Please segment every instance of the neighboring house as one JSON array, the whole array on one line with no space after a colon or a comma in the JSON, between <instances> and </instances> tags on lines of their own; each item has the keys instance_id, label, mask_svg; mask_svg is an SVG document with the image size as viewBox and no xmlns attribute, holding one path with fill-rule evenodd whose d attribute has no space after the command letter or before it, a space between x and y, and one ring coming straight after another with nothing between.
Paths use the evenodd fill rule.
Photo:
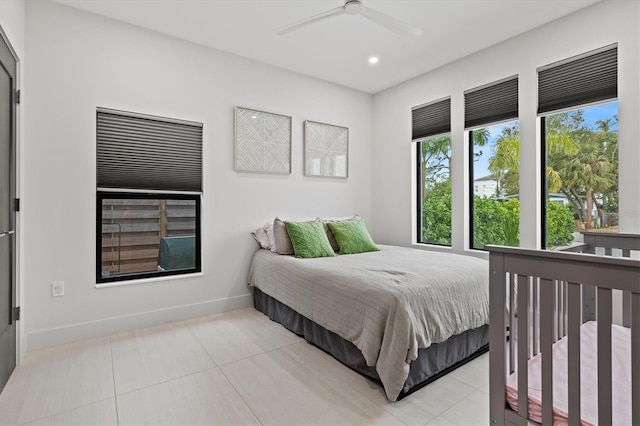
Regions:
<instances>
[{"instance_id":1,"label":"neighboring house","mask_svg":"<svg viewBox=\"0 0 640 426\"><path fill-rule=\"evenodd\" d=\"M569 205L570 203L569 199L563 194L548 194L548 200L556 203L562 205Z\"/></svg>"},{"instance_id":2,"label":"neighboring house","mask_svg":"<svg viewBox=\"0 0 640 426\"><path fill-rule=\"evenodd\" d=\"M480 197L487 198L491 198L496 197L498 190L498 181L494 179L491 175L488 175L474 180L474 194Z\"/></svg>"}]
</instances>

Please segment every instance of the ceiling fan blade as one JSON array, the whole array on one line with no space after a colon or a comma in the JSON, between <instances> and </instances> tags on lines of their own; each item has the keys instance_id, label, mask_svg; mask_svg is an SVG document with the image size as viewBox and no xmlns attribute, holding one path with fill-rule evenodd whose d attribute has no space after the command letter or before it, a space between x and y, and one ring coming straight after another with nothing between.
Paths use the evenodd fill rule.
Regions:
<instances>
[{"instance_id":1,"label":"ceiling fan blade","mask_svg":"<svg viewBox=\"0 0 640 426\"><path fill-rule=\"evenodd\" d=\"M285 26L277 30L275 34L282 35L297 30L305 26L310 25L341 14L345 13L345 9L343 5L318 14L301 20Z\"/></svg>"},{"instance_id":2,"label":"ceiling fan blade","mask_svg":"<svg viewBox=\"0 0 640 426\"><path fill-rule=\"evenodd\" d=\"M362 16L383 27L399 35L407 37L416 37L422 34L422 30L412 26L388 15L367 7L363 6L360 12Z\"/></svg>"}]
</instances>

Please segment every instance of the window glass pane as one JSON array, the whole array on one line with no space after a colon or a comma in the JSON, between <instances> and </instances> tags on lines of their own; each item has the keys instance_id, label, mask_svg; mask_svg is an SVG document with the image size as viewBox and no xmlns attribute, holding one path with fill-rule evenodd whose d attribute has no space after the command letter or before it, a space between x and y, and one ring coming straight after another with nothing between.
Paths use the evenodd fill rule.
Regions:
<instances>
[{"instance_id":1,"label":"window glass pane","mask_svg":"<svg viewBox=\"0 0 640 426\"><path fill-rule=\"evenodd\" d=\"M475 249L483 249L485 245L489 244L513 246L519 246L519 132L518 121L512 121L470 131L470 143L472 147L471 169L472 173L472 209L471 246Z\"/></svg>"},{"instance_id":2,"label":"window glass pane","mask_svg":"<svg viewBox=\"0 0 640 426\"><path fill-rule=\"evenodd\" d=\"M450 177L451 155L451 138L449 134L422 140L418 144L419 168L418 172L419 228L418 242L445 245L451 245L451 186Z\"/></svg>"},{"instance_id":3,"label":"window glass pane","mask_svg":"<svg viewBox=\"0 0 640 426\"><path fill-rule=\"evenodd\" d=\"M170 272L196 270L197 261L196 236L196 226L197 204L195 199L147 198L123 198L106 195L102 199L101 224L101 276L104 281L116 277L139 275L165 275Z\"/></svg>"},{"instance_id":4,"label":"window glass pane","mask_svg":"<svg viewBox=\"0 0 640 426\"><path fill-rule=\"evenodd\" d=\"M580 231L618 232L618 102L611 102L545 116L546 184L547 203L545 233L547 249L562 249L582 242Z\"/></svg>"}]
</instances>

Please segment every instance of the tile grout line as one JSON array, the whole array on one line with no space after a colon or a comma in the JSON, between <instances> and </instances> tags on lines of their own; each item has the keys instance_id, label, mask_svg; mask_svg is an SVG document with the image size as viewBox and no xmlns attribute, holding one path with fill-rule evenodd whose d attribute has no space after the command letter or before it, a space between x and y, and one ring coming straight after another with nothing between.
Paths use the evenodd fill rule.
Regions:
<instances>
[{"instance_id":1,"label":"tile grout line","mask_svg":"<svg viewBox=\"0 0 640 426\"><path fill-rule=\"evenodd\" d=\"M190 332L205 352L210 358L212 361L215 367L219 367L220 365L214 358L212 354L210 353L209 352L202 342L195 333L187 321L182 321Z\"/></svg>"},{"instance_id":2,"label":"tile grout line","mask_svg":"<svg viewBox=\"0 0 640 426\"><path fill-rule=\"evenodd\" d=\"M227 376L222 368L219 368L220 371L229 384L230 384L236 393L240 398L243 402L247 408L252 414L261 426L265 424L262 421L254 411L247 401L246 401L242 395L231 380Z\"/></svg>"},{"instance_id":3,"label":"tile grout line","mask_svg":"<svg viewBox=\"0 0 640 426\"><path fill-rule=\"evenodd\" d=\"M110 397L96 401L91 402L77 407L67 409L50 414L45 416L30 420L31 421L21 423L20 421L15 423L20 426L27 425L40 421L47 418L55 416L82 408L95 404L109 400L111 397Z\"/></svg>"},{"instance_id":4,"label":"tile grout line","mask_svg":"<svg viewBox=\"0 0 640 426\"><path fill-rule=\"evenodd\" d=\"M255 354L250 355L230 361L218 364L218 367L220 367L228 365L234 363L238 361L246 360L257 356L269 353L295 345L303 343L310 343L303 340L303 341L296 342L288 344L275 348L267 350L263 350L262 352Z\"/></svg>"},{"instance_id":5,"label":"tile grout line","mask_svg":"<svg viewBox=\"0 0 640 426\"><path fill-rule=\"evenodd\" d=\"M212 370L218 368L219 370L219 366L212 366L214 367L209 367L176 377L168 379L155 383L147 385L143 387L130 390L122 393L116 396L122 396L126 395L143 390L147 389L174 381L194 375L207 371Z\"/></svg>"}]
</instances>

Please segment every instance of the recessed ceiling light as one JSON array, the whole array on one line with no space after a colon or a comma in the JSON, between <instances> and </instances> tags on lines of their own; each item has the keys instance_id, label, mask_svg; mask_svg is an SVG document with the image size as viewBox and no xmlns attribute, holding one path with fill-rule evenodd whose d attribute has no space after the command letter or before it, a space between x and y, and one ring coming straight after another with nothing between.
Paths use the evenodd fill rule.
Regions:
<instances>
[{"instance_id":1,"label":"recessed ceiling light","mask_svg":"<svg viewBox=\"0 0 640 426\"><path fill-rule=\"evenodd\" d=\"M379 62L379 58L375 56L373 56L368 59L368 63L371 65L374 65L378 63Z\"/></svg>"}]
</instances>

